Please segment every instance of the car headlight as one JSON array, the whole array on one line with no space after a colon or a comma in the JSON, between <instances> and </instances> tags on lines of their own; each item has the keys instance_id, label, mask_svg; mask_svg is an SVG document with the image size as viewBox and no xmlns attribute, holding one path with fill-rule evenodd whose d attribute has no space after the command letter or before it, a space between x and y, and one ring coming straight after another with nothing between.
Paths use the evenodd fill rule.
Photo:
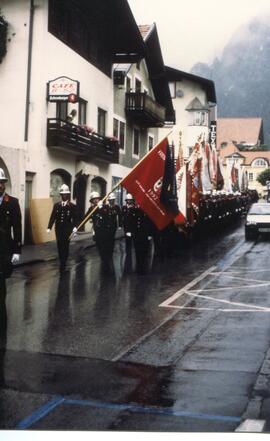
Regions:
<instances>
[{"instance_id":1,"label":"car headlight","mask_svg":"<svg viewBox=\"0 0 270 441\"><path fill-rule=\"evenodd\" d=\"M247 220L246 225L257 225L257 222L255 221L248 221Z\"/></svg>"}]
</instances>

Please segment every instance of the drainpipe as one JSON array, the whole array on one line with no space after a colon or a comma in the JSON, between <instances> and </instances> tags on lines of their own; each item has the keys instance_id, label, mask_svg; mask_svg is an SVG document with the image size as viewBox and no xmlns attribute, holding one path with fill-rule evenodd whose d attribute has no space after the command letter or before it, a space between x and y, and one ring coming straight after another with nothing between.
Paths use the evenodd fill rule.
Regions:
<instances>
[{"instance_id":1,"label":"drainpipe","mask_svg":"<svg viewBox=\"0 0 270 441\"><path fill-rule=\"evenodd\" d=\"M34 0L30 0L30 9L29 26L28 47L28 51L27 72L26 93L25 112L25 122L24 141L27 142L28 140L29 118L30 95L31 75L32 53L33 33L34 11Z\"/></svg>"}]
</instances>

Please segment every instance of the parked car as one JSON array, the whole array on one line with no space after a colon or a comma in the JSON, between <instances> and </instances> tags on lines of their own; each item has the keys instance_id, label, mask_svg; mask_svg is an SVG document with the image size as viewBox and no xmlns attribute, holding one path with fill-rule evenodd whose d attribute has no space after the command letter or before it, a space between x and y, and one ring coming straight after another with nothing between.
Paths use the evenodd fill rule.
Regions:
<instances>
[{"instance_id":1,"label":"parked car","mask_svg":"<svg viewBox=\"0 0 270 441\"><path fill-rule=\"evenodd\" d=\"M245 228L245 236L246 240L252 240L257 238L259 234L264 233L270 233L270 203L254 203L250 208L248 212L246 217Z\"/></svg>"}]
</instances>

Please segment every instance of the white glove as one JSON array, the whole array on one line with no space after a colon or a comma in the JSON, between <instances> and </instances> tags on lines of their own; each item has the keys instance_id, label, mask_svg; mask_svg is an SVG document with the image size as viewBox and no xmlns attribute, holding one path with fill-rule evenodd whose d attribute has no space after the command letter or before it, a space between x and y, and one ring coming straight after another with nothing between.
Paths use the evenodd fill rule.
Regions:
<instances>
[{"instance_id":1,"label":"white glove","mask_svg":"<svg viewBox=\"0 0 270 441\"><path fill-rule=\"evenodd\" d=\"M129 232L127 232L126 235L127 237L131 237L131 233Z\"/></svg>"},{"instance_id":2,"label":"white glove","mask_svg":"<svg viewBox=\"0 0 270 441\"><path fill-rule=\"evenodd\" d=\"M74 232L72 233L77 233L77 228L75 226L72 231Z\"/></svg>"},{"instance_id":3,"label":"white glove","mask_svg":"<svg viewBox=\"0 0 270 441\"><path fill-rule=\"evenodd\" d=\"M103 202L101 201L100 200L97 204L98 208L102 208L103 206Z\"/></svg>"},{"instance_id":4,"label":"white glove","mask_svg":"<svg viewBox=\"0 0 270 441\"><path fill-rule=\"evenodd\" d=\"M51 231L49 228L45 231L48 233L52 232Z\"/></svg>"},{"instance_id":5,"label":"white glove","mask_svg":"<svg viewBox=\"0 0 270 441\"><path fill-rule=\"evenodd\" d=\"M148 240L151 240L152 238L152 236L148 236Z\"/></svg>"},{"instance_id":6,"label":"white glove","mask_svg":"<svg viewBox=\"0 0 270 441\"><path fill-rule=\"evenodd\" d=\"M13 254L11 260L11 261L13 264L18 263L20 259L20 255L18 254Z\"/></svg>"}]
</instances>

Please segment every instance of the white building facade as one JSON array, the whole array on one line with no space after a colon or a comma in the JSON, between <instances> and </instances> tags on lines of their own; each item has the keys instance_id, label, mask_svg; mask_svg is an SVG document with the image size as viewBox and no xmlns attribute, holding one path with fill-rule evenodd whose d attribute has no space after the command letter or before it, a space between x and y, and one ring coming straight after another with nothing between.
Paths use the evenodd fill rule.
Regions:
<instances>
[{"instance_id":1,"label":"white building facade","mask_svg":"<svg viewBox=\"0 0 270 441\"><path fill-rule=\"evenodd\" d=\"M106 31L97 36L88 21L91 11L85 2L79 9L74 1L38 0L1 0L1 10L8 24L7 52L0 65L1 120L0 143L0 163L9 177L8 191L18 198L23 212L27 216L30 200L57 199L60 185L64 183L69 185L73 196L80 199L82 213L87 207L90 192L97 189L103 195L112 188L114 176L125 176L125 169L119 165L118 143L113 137L114 103L114 89L112 77L112 64L117 61L137 61L142 57L143 43L132 15L122 0L116 1L112 8L108 7L106 18L97 1L96 10L95 25L97 29L102 27L100 21L107 20ZM126 48L122 40L128 29L122 29L123 36L117 34L113 42L111 39L113 14L121 13L126 15L130 39L126 38ZM84 181L74 190L74 183L83 177Z\"/></svg>"},{"instance_id":2,"label":"white building facade","mask_svg":"<svg viewBox=\"0 0 270 441\"><path fill-rule=\"evenodd\" d=\"M215 126L216 122L216 100L215 87L213 81L184 72L170 67L166 67L167 76L169 83L171 95L175 112L175 118L176 122L171 136L176 147L179 145L180 136L181 138L183 152L185 157L189 156L192 149L199 136L202 135L206 141L210 141L210 137L211 125Z\"/></svg>"}]
</instances>

